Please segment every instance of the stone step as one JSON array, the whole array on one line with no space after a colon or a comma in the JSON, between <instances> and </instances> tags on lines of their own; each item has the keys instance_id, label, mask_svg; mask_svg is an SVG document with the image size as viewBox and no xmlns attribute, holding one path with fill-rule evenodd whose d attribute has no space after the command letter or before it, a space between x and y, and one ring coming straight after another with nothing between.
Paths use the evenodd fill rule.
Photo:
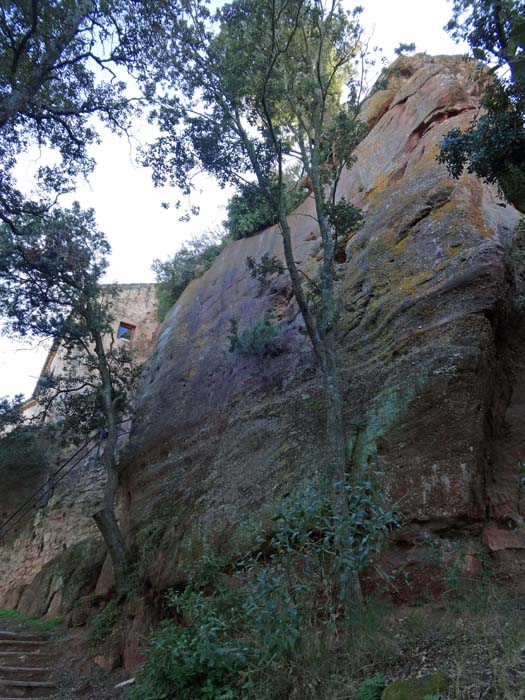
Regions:
<instances>
[{"instance_id":1,"label":"stone step","mask_svg":"<svg viewBox=\"0 0 525 700\"><path fill-rule=\"evenodd\" d=\"M51 657L56 656L56 652L48 651L4 651L0 653L0 669L4 668L4 666L25 666L28 664L32 666L46 665Z\"/></svg>"},{"instance_id":2,"label":"stone step","mask_svg":"<svg viewBox=\"0 0 525 700\"><path fill-rule=\"evenodd\" d=\"M25 641L9 641L9 642L0 640L0 658L3 658L3 654L8 653L22 655L28 655L36 653L46 653L53 650L49 642Z\"/></svg>"},{"instance_id":3,"label":"stone step","mask_svg":"<svg viewBox=\"0 0 525 700\"><path fill-rule=\"evenodd\" d=\"M8 666L0 666L0 674L2 678L13 680L46 680L54 670L50 667L18 666L12 667Z\"/></svg>"},{"instance_id":4,"label":"stone step","mask_svg":"<svg viewBox=\"0 0 525 700\"><path fill-rule=\"evenodd\" d=\"M40 681L12 680L4 678L0 678L0 689L2 686L15 687L29 687L54 688L56 684L54 682L44 681Z\"/></svg>"},{"instance_id":5,"label":"stone step","mask_svg":"<svg viewBox=\"0 0 525 700\"><path fill-rule=\"evenodd\" d=\"M7 658L15 656L21 656L35 658L35 657L50 656L55 652L49 651L0 651L0 658Z\"/></svg>"},{"instance_id":6,"label":"stone step","mask_svg":"<svg viewBox=\"0 0 525 700\"><path fill-rule=\"evenodd\" d=\"M36 641L41 642L48 641L50 637L48 634L22 634L13 632L5 631L0 631L0 640L15 641Z\"/></svg>"},{"instance_id":7,"label":"stone step","mask_svg":"<svg viewBox=\"0 0 525 700\"><path fill-rule=\"evenodd\" d=\"M43 696L44 694L51 695L57 684L47 681L19 681L0 678L0 696L11 696L20 698L26 700L33 700L37 697Z\"/></svg>"},{"instance_id":8,"label":"stone step","mask_svg":"<svg viewBox=\"0 0 525 700\"><path fill-rule=\"evenodd\" d=\"M50 665L51 657L56 656L57 650L48 636L0 632L0 700L52 700L52 694L56 684L51 680L53 676L53 669Z\"/></svg>"},{"instance_id":9,"label":"stone step","mask_svg":"<svg viewBox=\"0 0 525 700\"><path fill-rule=\"evenodd\" d=\"M1 669L2 673L11 672L41 673L48 672L46 673L52 672L53 669L50 667L35 667L15 666L17 667L2 666Z\"/></svg>"}]
</instances>

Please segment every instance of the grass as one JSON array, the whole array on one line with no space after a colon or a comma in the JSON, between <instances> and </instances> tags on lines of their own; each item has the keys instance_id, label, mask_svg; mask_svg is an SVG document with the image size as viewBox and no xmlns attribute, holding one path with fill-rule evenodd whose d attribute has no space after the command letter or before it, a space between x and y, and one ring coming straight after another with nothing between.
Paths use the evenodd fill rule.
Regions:
<instances>
[{"instance_id":1,"label":"grass","mask_svg":"<svg viewBox=\"0 0 525 700\"><path fill-rule=\"evenodd\" d=\"M0 609L0 625L2 620L6 620L17 623L30 625L34 630L41 632L49 632L54 630L61 624L61 620L57 618L42 619L34 616L26 615L15 610L8 610Z\"/></svg>"},{"instance_id":2,"label":"grass","mask_svg":"<svg viewBox=\"0 0 525 700\"><path fill-rule=\"evenodd\" d=\"M92 621L90 630L88 636L88 641L93 644L97 644L104 641L111 636L113 630L119 619L120 613L118 608L116 602L112 601L106 606L106 608L97 614Z\"/></svg>"}]
</instances>

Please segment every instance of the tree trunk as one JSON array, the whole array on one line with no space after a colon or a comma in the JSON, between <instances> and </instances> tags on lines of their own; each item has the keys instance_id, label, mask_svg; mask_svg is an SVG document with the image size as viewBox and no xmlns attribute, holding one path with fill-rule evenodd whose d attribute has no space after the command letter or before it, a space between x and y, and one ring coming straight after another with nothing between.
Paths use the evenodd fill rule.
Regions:
<instances>
[{"instance_id":1,"label":"tree trunk","mask_svg":"<svg viewBox=\"0 0 525 700\"><path fill-rule=\"evenodd\" d=\"M326 441L332 490L333 508L338 517L339 523L348 523L350 518L346 488L347 480L346 446L345 441L343 418L343 404L339 380L338 356L335 341L335 334L333 330L323 338L324 355L321 360L326 406ZM352 610L360 605L363 597L361 585L357 571L352 571L348 583L342 582L342 586L348 586L346 592L343 591L347 610ZM337 546L341 556L351 561L353 555L352 549L344 535L344 527L342 532L337 533Z\"/></svg>"},{"instance_id":2,"label":"tree trunk","mask_svg":"<svg viewBox=\"0 0 525 700\"><path fill-rule=\"evenodd\" d=\"M115 407L113 401L113 395L111 373L100 333L92 332L101 380L101 391L108 434L106 440L102 460L106 474L106 483L104 489L103 508L93 516L108 549L113 565L117 592L123 595L126 591L127 578L130 571L130 556L117 520L115 512L115 501L119 485L119 478L117 460L118 426Z\"/></svg>"},{"instance_id":3,"label":"tree trunk","mask_svg":"<svg viewBox=\"0 0 525 700\"><path fill-rule=\"evenodd\" d=\"M129 563L127 551L121 532L116 519L114 508L109 508L105 507L93 515L94 520L102 535L109 552L113 567L117 592L122 595L126 592L129 569Z\"/></svg>"}]
</instances>

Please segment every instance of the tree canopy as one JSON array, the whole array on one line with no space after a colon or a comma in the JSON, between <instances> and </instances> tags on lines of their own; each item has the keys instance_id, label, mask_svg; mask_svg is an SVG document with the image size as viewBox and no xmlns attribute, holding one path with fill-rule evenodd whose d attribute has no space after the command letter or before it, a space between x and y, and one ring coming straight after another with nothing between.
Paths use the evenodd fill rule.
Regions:
<instances>
[{"instance_id":1,"label":"tree canopy","mask_svg":"<svg viewBox=\"0 0 525 700\"><path fill-rule=\"evenodd\" d=\"M455 0L453 7L453 17L446 27L456 39L465 39L470 46L474 57L491 65L492 80L487 84L483 101L484 112L466 132L455 129L448 133L442 143L439 160L445 163L454 177L459 177L465 168L490 183L497 183L503 195L521 211L525 213L525 1L518 0Z\"/></svg>"},{"instance_id":2,"label":"tree canopy","mask_svg":"<svg viewBox=\"0 0 525 700\"><path fill-rule=\"evenodd\" d=\"M0 186L0 221L13 226L17 215L41 213L54 203L57 195L69 190L77 175L86 175L95 165L88 148L99 140L94 116L113 129L126 129L131 107L125 96L125 83L117 79L113 69L124 61L120 38L122 18L111 0L16 0L9 2L0 2L0 167L2 171ZM53 154L37 171L37 192L32 196L21 190L13 172L19 155L31 147L49 148Z\"/></svg>"}]
</instances>

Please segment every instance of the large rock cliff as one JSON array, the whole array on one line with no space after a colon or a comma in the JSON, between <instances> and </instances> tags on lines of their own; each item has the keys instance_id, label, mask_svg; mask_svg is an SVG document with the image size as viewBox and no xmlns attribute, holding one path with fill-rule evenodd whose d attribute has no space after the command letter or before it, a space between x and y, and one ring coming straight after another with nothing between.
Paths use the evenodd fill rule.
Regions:
<instances>
[{"instance_id":1,"label":"large rock cliff","mask_svg":"<svg viewBox=\"0 0 525 700\"><path fill-rule=\"evenodd\" d=\"M496 573L516 579L525 568L525 538L518 529L524 508L520 467L525 453L525 323L515 310L513 273L509 264L519 216L494 190L468 174L455 182L436 161L440 138L453 127L466 128L478 111L481 90L477 65L457 57L401 56L389 69L387 86L370 97L361 111L371 130L359 147L355 165L342 181L340 193L364 209L365 224L338 254L339 342L349 472L381 472L380 484L406 515L402 526L394 533L383 562L393 575L394 589L400 598L440 589L439 569L450 550L459 551L467 574L479 570L483 551L491 553ZM188 565L207 545L227 551L237 540L250 537L250 526L267 512L265 508L324 469L324 401L319 372L286 276L281 274L263 293L246 268L246 257L283 256L279 233L275 227L228 246L204 275L190 284L163 324L141 382L132 436L122 464L121 515L153 594L185 579ZM37 560L14 556L14 548L2 560L5 601L34 612L64 612L62 600L72 607L78 581L97 580L104 553L96 552L89 575L57 574L50 561L28 589L14 589L15 580L26 584ZM234 317L243 329L268 313L281 324L280 351L261 358L229 352L230 319ZM290 216L296 258L306 272L315 274L321 247L311 197ZM147 614L138 613L128 637L126 663L132 666ZM95 595L109 595L111 582L106 565ZM85 558L83 550L73 551L64 570L71 571ZM57 544L41 522L36 540ZM35 541L28 529L26 550L35 551ZM57 581L74 581L59 595ZM45 561L37 554L42 566L54 553L47 547Z\"/></svg>"},{"instance_id":2,"label":"large rock cliff","mask_svg":"<svg viewBox=\"0 0 525 700\"><path fill-rule=\"evenodd\" d=\"M386 559L392 568L413 569L416 590L432 584L431 563L424 550L427 541L461 539L473 567L480 535L506 573L525 543L513 528L520 518L520 449L525 448L523 432L525 397L518 387L525 381L519 344L520 323L512 321L513 284L507 261L519 217L492 189L468 174L455 182L436 161L439 141L452 127L466 128L479 109L480 86L477 65L457 57L400 57L388 70L388 85L370 98L362 109L371 131L359 147L355 166L346 174L339 192L364 209L365 223L338 257L340 309L339 346L345 406L349 469L383 471L382 484L393 500L399 501L407 519ZM148 560L152 587L160 591L183 577L186 564L206 543L224 549L262 512L262 506L275 501L323 468L324 408L319 374L285 274L262 294L246 267L247 256L283 255L276 227L228 246L205 275L193 281L167 317L144 375L134 425L134 456L123 469L130 530L140 543L154 530L160 547ZM244 328L266 313L283 324L281 354L262 359L228 353L229 321L235 317ZM290 217L297 260L311 273L315 269L320 246L311 198Z\"/></svg>"}]
</instances>

